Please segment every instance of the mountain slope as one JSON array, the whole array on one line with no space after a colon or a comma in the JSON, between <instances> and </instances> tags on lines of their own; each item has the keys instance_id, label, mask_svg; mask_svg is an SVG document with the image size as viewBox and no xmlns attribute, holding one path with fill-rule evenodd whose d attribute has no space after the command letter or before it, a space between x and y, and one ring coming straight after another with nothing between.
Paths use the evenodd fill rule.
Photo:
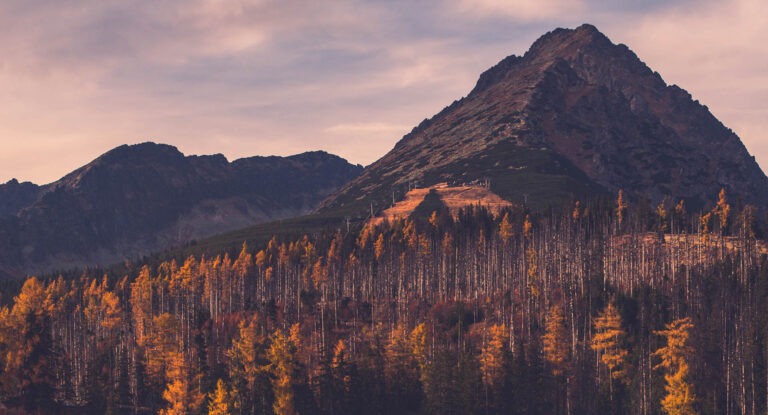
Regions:
<instances>
[{"instance_id":1,"label":"mountain slope","mask_svg":"<svg viewBox=\"0 0 768 415\"><path fill-rule=\"evenodd\" d=\"M19 275L76 265L105 264L163 249L194 239L263 222L301 215L311 211L322 199L358 174L362 168L350 164L338 157L322 152L311 152L288 157L251 157L230 162L222 155L184 157L175 147L150 143L115 148L56 182L43 186L10 182L0 187L0 194L15 195L0 207L0 264L7 274Z\"/></svg>"},{"instance_id":2,"label":"mountain slope","mask_svg":"<svg viewBox=\"0 0 768 415\"><path fill-rule=\"evenodd\" d=\"M691 207L699 207L713 198L722 186L733 197L761 206L768 204L768 180L736 135L682 89L668 85L624 45L615 45L593 26L584 25L576 29L558 29L539 38L523 57L509 56L481 75L476 86L469 94L422 123L406 136L388 153L321 205L320 212L335 211L358 212L372 203L385 208L392 193L404 194L410 183L428 186L444 181L458 183L490 179L492 190L506 199L539 207L561 203L565 200L625 190L628 194L658 200L665 196L685 199Z\"/></svg>"}]
</instances>

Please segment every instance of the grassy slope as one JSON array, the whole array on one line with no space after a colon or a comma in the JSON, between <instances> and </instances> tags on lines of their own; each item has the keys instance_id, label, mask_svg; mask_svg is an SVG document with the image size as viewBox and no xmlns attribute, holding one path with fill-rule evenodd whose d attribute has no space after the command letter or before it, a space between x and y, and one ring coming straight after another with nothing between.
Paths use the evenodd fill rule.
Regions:
<instances>
[{"instance_id":1,"label":"grassy slope","mask_svg":"<svg viewBox=\"0 0 768 415\"><path fill-rule=\"evenodd\" d=\"M456 180L467 181L487 178L491 180L491 190L507 200L522 204L526 198L529 207L536 210L554 207L575 199L583 200L605 194L604 190L594 183L568 161L549 149L534 149L503 143L491 151L430 173L424 179L424 186L445 181L446 175L453 176ZM345 218L350 217L352 227L361 225L370 214L370 206L373 201L375 213L391 205L393 184L377 185L369 195L352 194L347 196L343 206L306 216L262 224L196 241L184 247L167 253L161 256L181 257L191 254L203 254L212 255L226 251L233 252L245 242L251 247L264 246L274 234L282 239L294 239L306 234L312 234L346 228ZM396 198L401 199L407 189L396 192Z\"/></svg>"}]
</instances>

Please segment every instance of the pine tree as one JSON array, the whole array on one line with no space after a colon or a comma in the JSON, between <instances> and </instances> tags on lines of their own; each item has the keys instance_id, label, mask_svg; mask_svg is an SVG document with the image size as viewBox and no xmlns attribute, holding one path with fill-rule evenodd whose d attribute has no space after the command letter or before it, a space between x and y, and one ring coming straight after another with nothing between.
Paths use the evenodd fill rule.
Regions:
<instances>
[{"instance_id":1,"label":"pine tree","mask_svg":"<svg viewBox=\"0 0 768 415\"><path fill-rule=\"evenodd\" d=\"M692 386L688 379L689 368L688 363L688 357L692 354L693 350L688 343L690 331L694 326L690 318L677 319L666 325L665 330L655 331L654 334L666 337L666 345L655 351L654 355L660 357L661 361L655 368L664 368L666 372L664 377L666 382L665 388L666 394L661 402L663 410L670 415L693 415L697 413L694 407L696 399Z\"/></svg>"}]
</instances>

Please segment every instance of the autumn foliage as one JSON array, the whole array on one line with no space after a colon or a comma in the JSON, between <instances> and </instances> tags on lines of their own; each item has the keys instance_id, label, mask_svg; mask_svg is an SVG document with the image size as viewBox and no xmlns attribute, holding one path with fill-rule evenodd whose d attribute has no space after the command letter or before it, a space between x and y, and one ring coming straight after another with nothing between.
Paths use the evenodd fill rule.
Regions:
<instances>
[{"instance_id":1,"label":"autumn foliage","mask_svg":"<svg viewBox=\"0 0 768 415\"><path fill-rule=\"evenodd\" d=\"M238 245L230 252L126 265L125 269L28 279L22 284L4 286L0 306L0 400L9 408L29 413L196 414L573 414L618 413L626 414L763 413L768 409L765 346L768 342L768 261L753 208L729 205L724 193L710 205L689 215L683 202L637 203L628 199L572 205L559 214L536 215L521 208L506 209L497 215L475 206L453 215L445 211L429 212L423 219L364 226L347 234L345 227L296 238L273 238L261 246Z\"/></svg>"}]
</instances>

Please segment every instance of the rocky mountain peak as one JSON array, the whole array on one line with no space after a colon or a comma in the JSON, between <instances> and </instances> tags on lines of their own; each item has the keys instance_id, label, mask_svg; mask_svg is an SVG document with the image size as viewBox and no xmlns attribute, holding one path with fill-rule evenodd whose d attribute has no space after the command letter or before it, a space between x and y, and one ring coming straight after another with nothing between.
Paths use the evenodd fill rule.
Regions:
<instances>
[{"instance_id":1,"label":"rocky mountain peak","mask_svg":"<svg viewBox=\"0 0 768 415\"><path fill-rule=\"evenodd\" d=\"M670 86L625 45L617 45L592 25L583 25L575 29L556 29L540 37L523 56L507 56L481 75L474 89L433 117L423 122L399 142L392 151L370 166L356 179L324 203L323 209L358 203L378 200L384 206L393 189L407 188L414 183L427 186L442 182L468 183L474 180L491 179L492 190L509 200L544 206L600 193L614 193L623 188L627 194L657 202L665 197L685 200L691 208L701 207L713 199L722 187L736 199L759 206L768 206L768 180L736 135L722 124L702 105L679 87Z\"/></svg>"},{"instance_id":2,"label":"rocky mountain peak","mask_svg":"<svg viewBox=\"0 0 768 415\"><path fill-rule=\"evenodd\" d=\"M614 46L610 40L594 26L589 24L584 24L575 29L558 28L542 36L534 42L524 56L529 59L538 58L558 57L563 58L573 56L588 49L594 50L607 49Z\"/></svg>"},{"instance_id":3,"label":"rocky mountain peak","mask_svg":"<svg viewBox=\"0 0 768 415\"><path fill-rule=\"evenodd\" d=\"M91 164L133 163L144 164L149 164L159 162L177 162L184 159L184 156L175 146L150 142L143 142L143 143L128 145L122 145L110 150L97 158Z\"/></svg>"}]
</instances>

